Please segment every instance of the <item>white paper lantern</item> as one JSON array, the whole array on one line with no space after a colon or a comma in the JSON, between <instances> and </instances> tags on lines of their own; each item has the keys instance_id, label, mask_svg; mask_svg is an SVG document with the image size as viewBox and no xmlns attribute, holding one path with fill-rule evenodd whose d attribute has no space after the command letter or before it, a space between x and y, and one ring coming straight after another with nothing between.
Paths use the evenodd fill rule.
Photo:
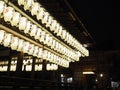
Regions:
<instances>
[{"instance_id":1,"label":"white paper lantern","mask_svg":"<svg viewBox=\"0 0 120 90\"><path fill-rule=\"evenodd\" d=\"M23 50L23 46L24 40L20 39L19 38L19 42L17 51L22 51Z\"/></svg>"},{"instance_id":2,"label":"white paper lantern","mask_svg":"<svg viewBox=\"0 0 120 90\"><path fill-rule=\"evenodd\" d=\"M4 1L0 1L0 18L2 18L4 10L6 7L6 5Z\"/></svg>"},{"instance_id":3,"label":"white paper lantern","mask_svg":"<svg viewBox=\"0 0 120 90\"><path fill-rule=\"evenodd\" d=\"M27 21L26 28L24 29L24 33L29 34L29 33L31 29L32 25L30 21Z\"/></svg>"},{"instance_id":4,"label":"white paper lantern","mask_svg":"<svg viewBox=\"0 0 120 90\"><path fill-rule=\"evenodd\" d=\"M24 5L24 10L30 10L32 6L33 3L34 5L34 1L32 0L25 0Z\"/></svg>"},{"instance_id":5,"label":"white paper lantern","mask_svg":"<svg viewBox=\"0 0 120 90\"><path fill-rule=\"evenodd\" d=\"M52 23L53 17L52 16L48 16L48 22L46 23L46 27L50 27Z\"/></svg>"},{"instance_id":6,"label":"white paper lantern","mask_svg":"<svg viewBox=\"0 0 120 90\"><path fill-rule=\"evenodd\" d=\"M52 43L53 39L50 35L49 38L48 46L52 46Z\"/></svg>"},{"instance_id":7,"label":"white paper lantern","mask_svg":"<svg viewBox=\"0 0 120 90\"><path fill-rule=\"evenodd\" d=\"M50 64L47 64L46 68L48 71L52 68L50 68Z\"/></svg>"},{"instance_id":8,"label":"white paper lantern","mask_svg":"<svg viewBox=\"0 0 120 90\"><path fill-rule=\"evenodd\" d=\"M39 41L44 43L45 35L45 31L42 31L40 39L41 40Z\"/></svg>"},{"instance_id":9,"label":"white paper lantern","mask_svg":"<svg viewBox=\"0 0 120 90\"><path fill-rule=\"evenodd\" d=\"M41 33L42 35L42 30L39 28L37 28L37 32L35 36L35 39L40 39Z\"/></svg>"},{"instance_id":10,"label":"white paper lantern","mask_svg":"<svg viewBox=\"0 0 120 90\"><path fill-rule=\"evenodd\" d=\"M38 56L38 52L39 48L38 46L35 46L33 54L33 56Z\"/></svg>"},{"instance_id":11,"label":"white paper lantern","mask_svg":"<svg viewBox=\"0 0 120 90\"><path fill-rule=\"evenodd\" d=\"M51 48L54 49L55 49L55 46L56 42L57 41L53 40Z\"/></svg>"},{"instance_id":12,"label":"white paper lantern","mask_svg":"<svg viewBox=\"0 0 120 90\"><path fill-rule=\"evenodd\" d=\"M50 38L49 34L46 34L45 39L45 44L47 44L48 46L49 40L49 36Z\"/></svg>"},{"instance_id":13,"label":"white paper lantern","mask_svg":"<svg viewBox=\"0 0 120 90\"><path fill-rule=\"evenodd\" d=\"M46 50L44 50L43 53L43 59L46 59L47 57L47 55L48 51Z\"/></svg>"},{"instance_id":14,"label":"white paper lantern","mask_svg":"<svg viewBox=\"0 0 120 90\"><path fill-rule=\"evenodd\" d=\"M33 55L34 48L34 44L30 44L28 54Z\"/></svg>"},{"instance_id":15,"label":"white paper lantern","mask_svg":"<svg viewBox=\"0 0 120 90\"><path fill-rule=\"evenodd\" d=\"M18 37L12 37L11 45L11 49L16 50L17 50L19 40Z\"/></svg>"},{"instance_id":16,"label":"white paper lantern","mask_svg":"<svg viewBox=\"0 0 120 90\"><path fill-rule=\"evenodd\" d=\"M27 23L27 18L25 17L22 17L20 18L19 27L20 30L25 30Z\"/></svg>"},{"instance_id":17,"label":"white paper lantern","mask_svg":"<svg viewBox=\"0 0 120 90\"><path fill-rule=\"evenodd\" d=\"M20 13L16 12L14 12L12 17L11 24L13 26L18 26L19 20L20 22L20 17L21 17Z\"/></svg>"},{"instance_id":18,"label":"white paper lantern","mask_svg":"<svg viewBox=\"0 0 120 90\"><path fill-rule=\"evenodd\" d=\"M55 31L55 28L57 24L57 21L56 20L52 20L52 25L51 23L50 29L51 31Z\"/></svg>"},{"instance_id":19,"label":"white paper lantern","mask_svg":"<svg viewBox=\"0 0 120 90\"><path fill-rule=\"evenodd\" d=\"M45 11L44 16L42 20L42 22L43 24L48 22L49 13L47 11L46 13Z\"/></svg>"},{"instance_id":20,"label":"white paper lantern","mask_svg":"<svg viewBox=\"0 0 120 90\"><path fill-rule=\"evenodd\" d=\"M24 5L26 0L18 0L18 4L21 6L22 5Z\"/></svg>"},{"instance_id":21,"label":"white paper lantern","mask_svg":"<svg viewBox=\"0 0 120 90\"><path fill-rule=\"evenodd\" d=\"M61 36L62 32L62 26L60 26L58 32L57 31L57 36Z\"/></svg>"},{"instance_id":22,"label":"white paper lantern","mask_svg":"<svg viewBox=\"0 0 120 90\"><path fill-rule=\"evenodd\" d=\"M26 65L26 71L31 71L32 69L32 65Z\"/></svg>"},{"instance_id":23,"label":"white paper lantern","mask_svg":"<svg viewBox=\"0 0 120 90\"><path fill-rule=\"evenodd\" d=\"M30 36L35 36L37 31L37 26L36 25L32 25L31 28L30 32Z\"/></svg>"},{"instance_id":24,"label":"white paper lantern","mask_svg":"<svg viewBox=\"0 0 120 90\"><path fill-rule=\"evenodd\" d=\"M66 35L66 30L62 30L62 39L64 39L65 41Z\"/></svg>"},{"instance_id":25,"label":"white paper lantern","mask_svg":"<svg viewBox=\"0 0 120 90\"><path fill-rule=\"evenodd\" d=\"M39 48L38 54L38 58L42 58L43 52L43 48Z\"/></svg>"},{"instance_id":26,"label":"white paper lantern","mask_svg":"<svg viewBox=\"0 0 120 90\"><path fill-rule=\"evenodd\" d=\"M3 16L4 14L4 18L5 22L10 22L13 16L14 10L15 9L9 6L5 8L4 12Z\"/></svg>"},{"instance_id":27,"label":"white paper lantern","mask_svg":"<svg viewBox=\"0 0 120 90\"><path fill-rule=\"evenodd\" d=\"M45 8L40 7L40 8L37 14L37 20L42 20L44 15L45 10L43 9Z\"/></svg>"},{"instance_id":28,"label":"white paper lantern","mask_svg":"<svg viewBox=\"0 0 120 90\"><path fill-rule=\"evenodd\" d=\"M57 34L58 34L60 26L59 23L56 23L54 33Z\"/></svg>"},{"instance_id":29,"label":"white paper lantern","mask_svg":"<svg viewBox=\"0 0 120 90\"><path fill-rule=\"evenodd\" d=\"M1 30L0 31L0 44L2 44L5 36L5 31Z\"/></svg>"},{"instance_id":30,"label":"white paper lantern","mask_svg":"<svg viewBox=\"0 0 120 90\"><path fill-rule=\"evenodd\" d=\"M23 51L24 53L28 53L29 48L30 44L29 42L24 42L23 47Z\"/></svg>"},{"instance_id":31,"label":"white paper lantern","mask_svg":"<svg viewBox=\"0 0 120 90\"><path fill-rule=\"evenodd\" d=\"M12 34L6 33L5 36L3 44L5 47L9 47L11 43L12 38Z\"/></svg>"},{"instance_id":32,"label":"white paper lantern","mask_svg":"<svg viewBox=\"0 0 120 90\"><path fill-rule=\"evenodd\" d=\"M32 5L31 12L32 17L33 16L38 14L38 10L40 9L40 4L36 2Z\"/></svg>"}]
</instances>

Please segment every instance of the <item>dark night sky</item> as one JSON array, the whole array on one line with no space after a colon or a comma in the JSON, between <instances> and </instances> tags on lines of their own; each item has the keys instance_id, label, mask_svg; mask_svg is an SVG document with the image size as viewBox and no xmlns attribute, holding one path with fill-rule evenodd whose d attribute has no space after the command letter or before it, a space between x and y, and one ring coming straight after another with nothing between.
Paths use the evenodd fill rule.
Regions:
<instances>
[{"instance_id":1,"label":"dark night sky","mask_svg":"<svg viewBox=\"0 0 120 90\"><path fill-rule=\"evenodd\" d=\"M88 31L94 39L96 42L95 49L102 50L111 50L120 49L119 46L120 46L120 42L119 38L120 38L119 32L120 28L120 21L119 23L120 18L119 9L120 11L119 2L117 5L117 2L110 0L68 0L71 5L75 11L77 15L83 23L87 29Z\"/></svg>"}]
</instances>

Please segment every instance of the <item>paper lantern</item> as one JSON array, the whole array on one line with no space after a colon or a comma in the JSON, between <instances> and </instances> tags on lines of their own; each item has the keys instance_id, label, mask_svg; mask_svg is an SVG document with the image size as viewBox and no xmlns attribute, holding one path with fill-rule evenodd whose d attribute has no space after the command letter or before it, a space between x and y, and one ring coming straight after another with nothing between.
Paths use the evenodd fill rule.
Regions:
<instances>
[{"instance_id":1,"label":"paper lantern","mask_svg":"<svg viewBox=\"0 0 120 90\"><path fill-rule=\"evenodd\" d=\"M55 46L56 41L54 40L53 40L51 48L54 49L56 48L54 48Z\"/></svg>"},{"instance_id":2,"label":"paper lantern","mask_svg":"<svg viewBox=\"0 0 120 90\"><path fill-rule=\"evenodd\" d=\"M5 36L5 31L1 30L0 31L0 44L2 44Z\"/></svg>"},{"instance_id":3,"label":"paper lantern","mask_svg":"<svg viewBox=\"0 0 120 90\"><path fill-rule=\"evenodd\" d=\"M50 37L49 34L46 34L45 40L45 44L47 44L48 45Z\"/></svg>"},{"instance_id":4,"label":"paper lantern","mask_svg":"<svg viewBox=\"0 0 120 90\"><path fill-rule=\"evenodd\" d=\"M24 3L24 10L30 10L32 5L34 2L33 0L25 0Z\"/></svg>"},{"instance_id":5,"label":"paper lantern","mask_svg":"<svg viewBox=\"0 0 120 90\"><path fill-rule=\"evenodd\" d=\"M40 7L40 9L38 11L37 16L37 20L42 20L44 15L45 10L43 9L45 8Z\"/></svg>"},{"instance_id":6,"label":"paper lantern","mask_svg":"<svg viewBox=\"0 0 120 90\"><path fill-rule=\"evenodd\" d=\"M42 31L40 39L41 40L39 41L44 43L45 37L45 31Z\"/></svg>"},{"instance_id":7,"label":"paper lantern","mask_svg":"<svg viewBox=\"0 0 120 90\"><path fill-rule=\"evenodd\" d=\"M50 28L51 31L55 31L55 28L57 24L57 21L56 20L52 20L52 22Z\"/></svg>"},{"instance_id":8,"label":"paper lantern","mask_svg":"<svg viewBox=\"0 0 120 90\"><path fill-rule=\"evenodd\" d=\"M50 68L50 64L47 64L46 68L48 71L52 68Z\"/></svg>"},{"instance_id":9,"label":"paper lantern","mask_svg":"<svg viewBox=\"0 0 120 90\"><path fill-rule=\"evenodd\" d=\"M29 33L31 29L32 24L31 23L30 21L27 21L26 28L24 29L24 33L29 34Z\"/></svg>"},{"instance_id":10,"label":"paper lantern","mask_svg":"<svg viewBox=\"0 0 120 90\"><path fill-rule=\"evenodd\" d=\"M32 69L32 65L26 65L26 71L31 71Z\"/></svg>"},{"instance_id":11,"label":"paper lantern","mask_svg":"<svg viewBox=\"0 0 120 90\"><path fill-rule=\"evenodd\" d=\"M18 26L19 20L20 22L20 17L21 17L20 13L16 12L14 12L12 17L11 24L13 26Z\"/></svg>"},{"instance_id":12,"label":"paper lantern","mask_svg":"<svg viewBox=\"0 0 120 90\"><path fill-rule=\"evenodd\" d=\"M45 11L44 16L42 20L43 25L44 23L48 23L48 20L49 14L50 13L46 12Z\"/></svg>"},{"instance_id":13,"label":"paper lantern","mask_svg":"<svg viewBox=\"0 0 120 90\"><path fill-rule=\"evenodd\" d=\"M37 28L37 32L35 36L36 37L34 38L39 40L42 33L42 30L39 28Z\"/></svg>"},{"instance_id":14,"label":"paper lantern","mask_svg":"<svg viewBox=\"0 0 120 90\"><path fill-rule=\"evenodd\" d=\"M60 26L58 31L57 36L61 36L62 32L62 26Z\"/></svg>"},{"instance_id":15,"label":"paper lantern","mask_svg":"<svg viewBox=\"0 0 120 90\"><path fill-rule=\"evenodd\" d=\"M22 51L23 47L24 40L20 39L19 38L19 42L17 51Z\"/></svg>"},{"instance_id":16,"label":"paper lantern","mask_svg":"<svg viewBox=\"0 0 120 90\"><path fill-rule=\"evenodd\" d=\"M43 52L43 48L39 48L38 55L37 57L40 58L42 58Z\"/></svg>"},{"instance_id":17,"label":"paper lantern","mask_svg":"<svg viewBox=\"0 0 120 90\"><path fill-rule=\"evenodd\" d=\"M55 28L54 33L58 34L60 26L59 23L56 23L56 24Z\"/></svg>"},{"instance_id":18,"label":"paper lantern","mask_svg":"<svg viewBox=\"0 0 120 90\"><path fill-rule=\"evenodd\" d=\"M14 10L15 9L9 6L5 8L4 12L3 16L4 14L4 18L5 22L10 22L13 16L14 11L15 12Z\"/></svg>"},{"instance_id":19,"label":"paper lantern","mask_svg":"<svg viewBox=\"0 0 120 90\"><path fill-rule=\"evenodd\" d=\"M35 36L37 31L37 26L36 25L32 25L31 28L30 32L30 36Z\"/></svg>"},{"instance_id":20,"label":"paper lantern","mask_svg":"<svg viewBox=\"0 0 120 90\"><path fill-rule=\"evenodd\" d=\"M20 18L19 27L20 30L25 30L27 23L27 18L25 17L22 17Z\"/></svg>"},{"instance_id":21,"label":"paper lantern","mask_svg":"<svg viewBox=\"0 0 120 90\"><path fill-rule=\"evenodd\" d=\"M52 46L52 43L53 39L50 35L49 38L48 46Z\"/></svg>"},{"instance_id":22,"label":"paper lantern","mask_svg":"<svg viewBox=\"0 0 120 90\"><path fill-rule=\"evenodd\" d=\"M28 53L29 48L30 44L29 42L24 42L23 45L23 51L24 53Z\"/></svg>"},{"instance_id":23,"label":"paper lantern","mask_svg":"<svg viewBox=\"0 0 120 90\"><path fill-rule=\"evenodd\" d=\"M62 39L64 39L65 41L66 35L66 30L62 30Z\"/></svg>"},{"instance_id":24,"label":"paper lantern","mask_svg":"<svg viewBox=\"0 0 120 90\"><path fill-rule=\"evenodd\" d=\"M47 55L48 51L46 50L44 50L43 53L43 59L46 59L47 57Z\"/></svg>"},{"instance_id":25,"label":"paper lantern","mask_svg":"<svg viewBox=\"0 0 120 90\"><path fill-rule=\"evenodd\" d=\"M6 5L4 1L0 1L0 18L2 18L4 10L6 7Z\"/></svg>"},{"instance_id":26,"label":"paper lantern","mask_svg":"<svg viewBox=\"0 0 120 90\"><path fill-rule=\"evenodd\" d=\"M30 44L28 54L33 55L34 48L34 44Z\"/></svg>"},{"instance_id":27,"label":"paper lantern","mask_svg":"<svg viewBox=\"0 0 120 90\"><path fill-rule=\"evenodd\" d=\"M52 16L48 16L48 22L46 23L46 27L50 27L52 23L53 17Z\"/></svg>"},{"instance_id":28,"label":"paper lantern","mask_svg":"<svg viewBox=\"0 0 120 90\"><path fill-rule=\"evenodd\" d=\"M35 46L33 54L33 56L38 56L38 52L39 48L38 46Z\"/></svg>"},{"instance_id":29,"label":"paper lantern","mask_svg":"<svg viewBox=\"0 0 120 90\"><path fill-rule=\"evenodd\" d=\"M3 44L5 47L9 47L11 43L12 38L12 34L6 33L5 36Z\"/></svg>"},{"instance_id":30,"label":"paper lantern","mask_svg":"<svg viewBox=\"0 0 120 90\"><path fill-rule=\"evenodd\" d=\"M22 5L24 5L26 0L18 0L18 4L21 6Z\"/></svg>"},{"instance_id":31,"label":"paper lantern","mask_svg":"<svg viewBox=\"0 0 120 90\"><path fill-rule=\"evenodd\" d=\"M11 45L11 49L16 50L17 50L18 46L19 42L18 44L19 40L18 37L12 37Z\"/></svg>"},{"instance_id":32,"label":"paper lantern","mask_svg":"<svg viewBox=\"0 0 120 90\"><path fill-rule=\"evenodd\" d=\"M35 2L32 6L31 11L31 15L33 16L38 14L38 9L39 11L40 7L39 3Z\"/></svg>"}]
</instances>

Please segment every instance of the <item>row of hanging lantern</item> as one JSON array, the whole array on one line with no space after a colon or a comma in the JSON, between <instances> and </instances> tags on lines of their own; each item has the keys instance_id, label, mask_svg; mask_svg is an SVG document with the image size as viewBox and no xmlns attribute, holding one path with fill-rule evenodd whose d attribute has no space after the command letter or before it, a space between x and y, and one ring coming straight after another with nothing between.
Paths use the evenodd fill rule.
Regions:
<instances>
[{"instance_id":1,"label":"row of hanging lantern","mask_svg":"<svg viewBox=\"0 0 120 90\"><path fill-rule=\"evenodd\" d=\"M78 55L72 50L66 47L59 42L54 39L54 38L44 31L39 28L25 17L23 17L20 13L15 11L14 8L11 7L6 5L5 2L1 1L0 0L0 5L1 9L0 7L1 12L0 15L3 16L3 17L5 21L6 22L10 22L11 26L15 26L19 28L19 30L21 30L25 32L23 33L30 34L28 35L35 37L33 38L40 40L38 41L42 42L48 46L52 47L50 48L55 50L56 50L56 51L65 55L68 57L70 57L70 58L75 60L78 61L80 56ZM18 42L17 36L13 41L17 42L15 44ZM29 45L28 43L30 42L26 42L26 43L26 47L28 47L27 45ZM33 50L33 47L30 52L29 51L30 55ZM32 48L34 45L31 45ZM28 48L24 49L26 50L25 51L27 50L25 49L29 49ZM38 48L37 46L36 49Z\"/></svg>"},{"instance_id":2,"label":"row of hanging lantern","mask_svg":"<svg viewBox=\"0 0 120 90\"><path fill-rule=\"evenodd\" d=\"M53 31L56 35L61 37L61 39L62 39L67 42L67 43L75 48L79 51L86 56L90 55L89 54L88 50L79 43L70 33L63 29L63 27L52 17L40 3L36 2L33 0L17 0L19 6L23 6L24 10L27 11L31 12L32 17L33 16L36 16L37 20L41 20L41 21L44 25L45 23L47 28L48 26L52 32Z\"/></svg>"},{"instance_id":3,"label":"row of hanging lantern","mask_svg":"<svg viewBox=\"0 0 120 90\"><path fill-rule=\"evenodd\" d=\"M46 60L57 64L64 67L69 67L69 61L60 57L61 56L58 56L55 54L47 50L42 50L44 49L40 47L33 44L29 42L24 40L12 35L13 34L8 33L3 30L0 30L0 44L1 44L6 47L10 47L13 51L14 50L26 53L30 55L32 55L38 58L42 58Z\"/></svg>"},{"instance_id":4,"label":"row of hanging lantern","mask_svg":"<svg viewBox=\"0 0 120 90\"><path fill-rule=\"evenodd\" d=\"M47 64L46 66L46 70L49 70L47 71L52 70L57 70L58 69L58 65L54 64Z\"/></svg>"}]
</instances>

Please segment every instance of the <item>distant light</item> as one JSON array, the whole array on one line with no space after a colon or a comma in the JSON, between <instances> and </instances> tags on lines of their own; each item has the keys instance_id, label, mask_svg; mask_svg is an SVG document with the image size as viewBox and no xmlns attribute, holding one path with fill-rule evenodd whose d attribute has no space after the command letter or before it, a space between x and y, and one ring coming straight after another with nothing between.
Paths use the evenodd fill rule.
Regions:
<instances>
[{"instance_id":1,"label":"distant light","mask_svg":"<svg viewBox=\"0 0 120 90\"><path fill-rule=\"evenodd\" d=\"M63 73L62 75L61 73L61 77L64 77Z\"/></svg>"},{"instance_id":2,"label":"distant light","mask_svg":"<svg viewBox=\"0 0 120 90\"><path fill-rule=\"evenodd\" d=\"M95 74L95 73L91 71L89 72L83 72L83 74Z\"/></svg>"},{"instance_id":3,"label":"distant light","mask_svg":"<svg viewBox=\"0 0 120 90\"><path fill-rule=\"evenodd\" d=\"M100 74L100 77L103 77L103 74Z\"/></svg>"},{"instance_id":4,"label":"distant light","mask_svg":"<svg viewBox=\"0 0 120 90\"><path fill-rule=\"evenodd\" d=\"M97 78L95 81L98 82Z\"/></svg>"}]
</instances>

